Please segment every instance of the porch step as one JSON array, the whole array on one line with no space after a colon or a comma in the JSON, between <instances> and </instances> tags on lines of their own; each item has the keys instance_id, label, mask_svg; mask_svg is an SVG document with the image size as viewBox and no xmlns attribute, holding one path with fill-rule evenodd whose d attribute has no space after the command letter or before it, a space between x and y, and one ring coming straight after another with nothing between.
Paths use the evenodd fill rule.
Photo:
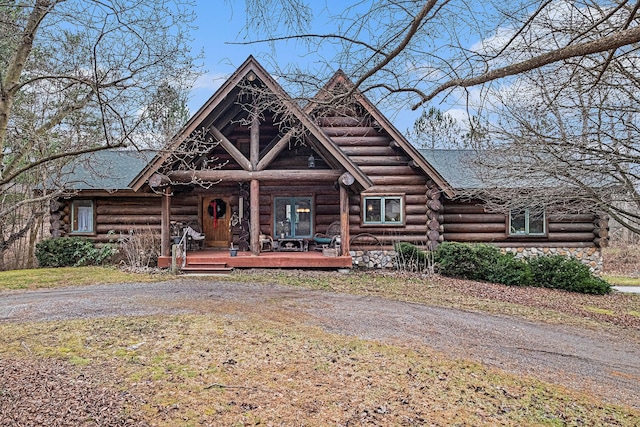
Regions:
<instances>
[{"instance_id":1,"label":"porch step","mask_svg":"<svg viewBox=\"0 0 640 427\"><path fill-rule=\"evenodd\" d=\"M200 262L196 263L190 263L187 259L187 263L181 271L185 274L224 274L233 271L233 267L229 267L226 263L222 262L208 262L204 263Z\"/></svg>"}]
</instances>

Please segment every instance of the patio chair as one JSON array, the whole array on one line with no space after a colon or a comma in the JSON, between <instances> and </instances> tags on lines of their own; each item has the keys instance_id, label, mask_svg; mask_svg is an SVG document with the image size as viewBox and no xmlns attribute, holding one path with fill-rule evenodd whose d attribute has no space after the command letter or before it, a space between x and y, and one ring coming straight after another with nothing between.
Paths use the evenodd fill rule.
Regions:
<instances>
[{"instance_id":1,"label":"patio chair","mask_svg":"<svg viewBox=\"0 0 640 427\"><path fill-rule=\"evenodd\" d=\"M264 234L260 234L259 236L260 250L262 252L274 251L274 245L273 238L269 235Z\"/></svg>"},{"instance_id":2,"label":"patio chair","mask_svg":"<svg viewBox=\"0 0 640 427\"><path fill-rule=\"evenodd\" d=\"M330 224L325 233L316 233L313 238L313 240L316 245L316 250L321 250L328 247L331 248L335 247L340 244L340 223L341 222L337 221Z\"/></svg>"},{"instance_id":3,"label":"patio chair","mask_svg":"<svg viewBox=\"0 0 640 427\"><path fill-rule=\"evenodd\" d=\"M204 234L202 234L200 225L196 221L191 221L182 229L184 234L186 230L187 250L191 251L196 250L203 249L204 245L205 238Z\"/></svg>"}]
</instances>

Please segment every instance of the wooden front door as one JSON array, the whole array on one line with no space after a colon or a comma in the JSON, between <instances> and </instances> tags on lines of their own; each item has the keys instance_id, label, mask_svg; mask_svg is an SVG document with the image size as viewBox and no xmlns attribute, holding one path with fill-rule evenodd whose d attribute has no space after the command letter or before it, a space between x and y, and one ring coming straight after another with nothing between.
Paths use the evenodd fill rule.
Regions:
<instances>
[{"instance_id":1,"label":"wooden front door","mask_svg":"<svg viewBox=\"0 0 640 427\"><path fill-rule=\"evenodd\" d=\"M203 198L202 223L203 232L205 236L205 246L217 248L229 248L231 243L230 238L230 223L231 211L228 198L208 197Z\"/></svg>"}]
</instances>

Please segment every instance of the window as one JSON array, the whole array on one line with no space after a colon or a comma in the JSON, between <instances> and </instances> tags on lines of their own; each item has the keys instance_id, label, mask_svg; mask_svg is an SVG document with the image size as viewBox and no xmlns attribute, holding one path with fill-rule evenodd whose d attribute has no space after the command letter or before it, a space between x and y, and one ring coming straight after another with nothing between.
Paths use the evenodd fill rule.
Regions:
<instances>
[{"instance_id":1,"label":"window","mask_svg":"<svg viewBox=\"0 0 640 427\"><path fill-rule=\"evenodd\" d=\"M74 200L72 203L72 226L71 233L94 233L94 223L93 202L90 200Z\"/></svg>"},{"instance_id":2,"label":"window","mask_svg":"<svg viewBox=\"0 0 640 427\"><path fill-rule=\"evenodd\" d=\"M544 209L540 208L511 209L509 216L509 235L516 236L544 236L546 233L546 225Z\"/></svg>"},{"instance_id":3,"label":"window","mask_svg":"<svg viewBox=\"0 0 640 427\"><path fill-rule=\"evenodd\" d=\"M274 234L275 238L292 237L298 238L311 237L313 234L313 225L312 220L313 216L312 207L312 197L276 197L274 200Z\"/></svg>"},{"instance_id":4,"label":"window","mask_svg":"<svg viewBox=\"0 0 640 427\"><path fill-rule=\"evenodd\" d=\"M404 201L402 196L367 196L363 198L363 210L364 214L363 219L363 224L403 225L404 219Z\"/></svg>"}]
</instances>

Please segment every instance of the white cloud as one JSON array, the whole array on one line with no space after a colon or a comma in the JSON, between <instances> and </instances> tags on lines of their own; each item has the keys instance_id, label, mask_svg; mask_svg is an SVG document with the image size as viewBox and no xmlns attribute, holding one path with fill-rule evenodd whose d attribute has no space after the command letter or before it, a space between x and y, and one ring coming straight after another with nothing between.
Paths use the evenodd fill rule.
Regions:
<instances>
[{"instance_id":1,"label":"white cloud","mask_svg":"<svg viewBox=\"0 0 640 427\"><path fill-rule=\"evenodd\" d=\"M466 109L458 108L453 108L446 111L445 113L451 116L464 130L468 130L469 115Z\"/></svg>"},{"instance_id":2,"label":"white cloud","mask_svg":"<svg viewBox=\"0 0 640 427\"><path fill-rule=\"evenodd\" d=\"M197 78L194 84L193 89L194 91L199 90L208 90L212 93L219 88L222 84L228 77L228 76L222 73L205 73Z\"/></svg>"},{"instance_id":3,"label":"white cloud","mask_svg":"<svg viewBox=\"0 0 640 427\"><path fill-rule=\"evenodd\" d=\"M188 106L190 112L192 113L198 110L221 86L228 77L226 74L220 73L207 73L200 76L195 82L189 95Z\"/></svg>"}]
</instances>

